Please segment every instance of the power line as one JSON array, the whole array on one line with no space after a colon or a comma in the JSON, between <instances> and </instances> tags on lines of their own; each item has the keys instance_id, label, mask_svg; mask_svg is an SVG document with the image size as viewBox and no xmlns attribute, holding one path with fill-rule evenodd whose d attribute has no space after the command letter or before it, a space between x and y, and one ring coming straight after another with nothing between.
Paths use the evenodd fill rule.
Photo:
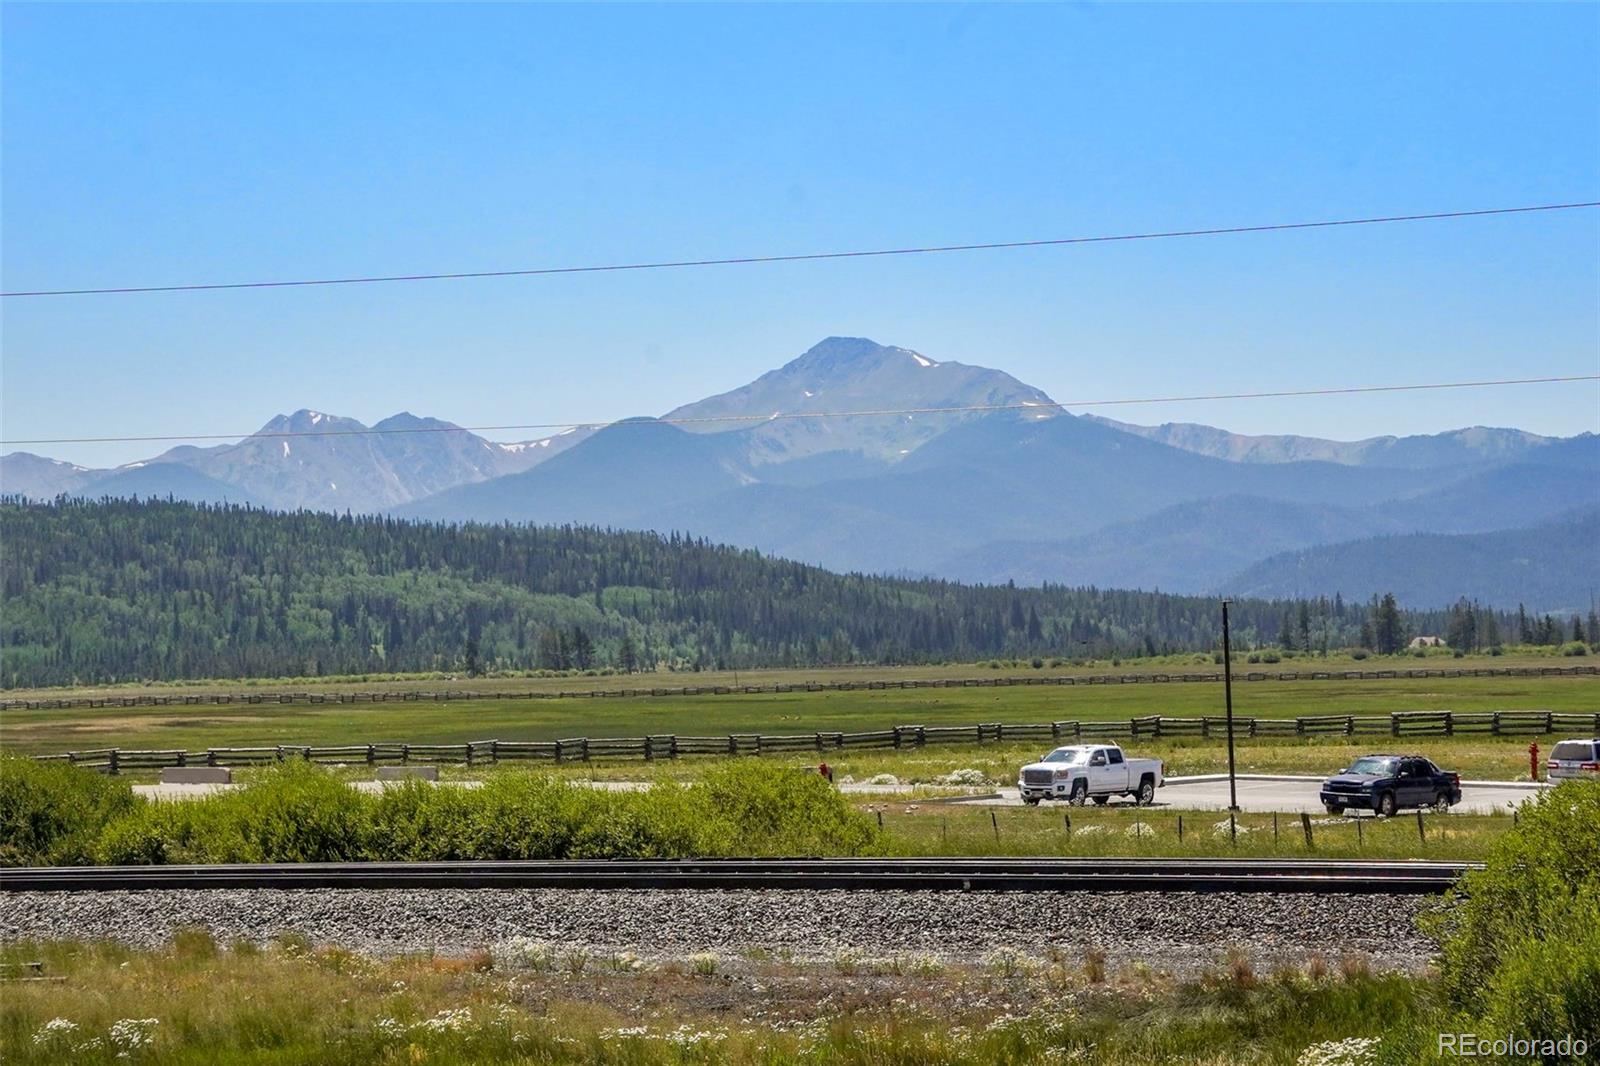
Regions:
<instances>
[{"instance_id":1,"label":"power line","mask_svg":"<svg viewBox=\"0 0 1600 1066\"><path fill-rule=\"evenodd\" d=\"M477 279L761 264L1010 249L1256 233L1559 211L1600 207L1600 200L1485 209L1153 232L867 250L735 257L502 270L347 277L335 278L14 291L0 293L4 298L95 295L280 288L420 281Z\"/></svg>"},{"instance_id":2,"label":"power line","mask_svg":"<svg viewBox=\"0 0 1600 1066\"><path fill-rule=\"evenodd\" d=\"M600 428L612 425L680 425L760 423L787 420L817 420L854 418L1061 410L1097 407L1423 391L1591 381L1600 381L1600 374L1395 385L1382 385L1058 402L1036 402L938 407L870 409L836 412L776 412L766 415L728 415L498 425L367 428L352 430L263 431L255 433L77 437L0 440L0 446L58 444L119 443L331 437L468 432L475 433L538 430Z\"/></svg>"}]
</instances>

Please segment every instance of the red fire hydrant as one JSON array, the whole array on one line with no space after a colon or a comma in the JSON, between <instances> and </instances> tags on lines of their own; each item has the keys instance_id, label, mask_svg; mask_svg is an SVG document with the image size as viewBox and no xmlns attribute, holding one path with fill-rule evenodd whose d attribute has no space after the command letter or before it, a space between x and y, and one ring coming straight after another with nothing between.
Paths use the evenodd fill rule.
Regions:
<instances>
[{"instance_id":1,"label":"red fire hydrant","mask_svg":"<svg viewBox=\"0 0 1600 1066\"><path fill-rule=\"evenodd\" d=\"M1537 741L1529 744L1530 772L1531 780L1537 783L1540 779L1539 772L1540 771L1539 760L1539 756L1540 750Z\"/></svg>"}]
</instances>

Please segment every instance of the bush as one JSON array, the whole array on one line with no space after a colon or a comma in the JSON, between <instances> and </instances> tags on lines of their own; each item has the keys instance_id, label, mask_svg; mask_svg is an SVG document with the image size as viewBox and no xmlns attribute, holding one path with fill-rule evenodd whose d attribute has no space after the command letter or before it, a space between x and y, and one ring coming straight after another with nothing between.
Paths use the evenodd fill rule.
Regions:
<instances>
[{"instance_id":1,"label":"bush","mask_svg":"<svg viewBox=\"0 0 1600 1066\"><path fill-rule=\"evenodd\" d=\"M661 781L646 791L614 792L588 788L533 771L499 771L476 790L409 781L375 796L358 792L334 775L307 763L293 763L250 774L240 790L186 802L153 802L136 799L126 787L79 769L16 760L5 767L4 818L0 850L10 865L96 861L116 865L241 862L403 861L858 854L874 849L877 837L873 823L818 774L739 762L712 768L693 786Z\"/></svg>"},{"instance_id":2,"label":"bush","mask_svg":"<svg viewBox=\"0 0 1600 1066\"><path fill-rule=\"evenodd\" d=\"M1600 781L1567 781L1523 807L1519 825L1497 840L1484 870L1467 874L1451 896L1451 906L1430 919L1429 930L1442 941L1442 968L1446 991L1453 1006L1501 1029L1493 1031L1532 1035L1569 1034L1600 1044Z\"/></svg>"},{"instance_id":3,"label":"bush","mask_svg":"<svg viewBox=\"0 0 1600 1066\"><path fill-rule=\"evenodd\" d=\"M1278 651L1269 648L1261 651L1261 662L1269 664L1275 664L1281 662L1281 657Z\"/></svg>"},{"instance_id":4,"label":"bush","mask_svg":"<svg viewBox=\"0 0 1600 1066\"><path fill-rule=\"evenodd\" d=\"M1356 661L1363 661L1370 657L1368 649L1356 649L1351 652L1352 659Z\"/></svg>"},{"instance_id":5,"label":"bush","mask_svg":"<svg viewBox=\"0 0 1600 1066\"><path fill-rule=\"evenodd\" d=\"M42 762L24 757L0 756L0 866L69 865L92 862L97 837L107 822L133 809L138 802L127 784L71 765Z\"/></svg>"},{"instance_id":6,"label":"bush","mask_svg":"<svg viewBox=\"0 0 1600 1066\"><path fill-rule=\"evenodd\" d=\"M1560 646L1560 654L1567 657L1584 656L1588 655L1588 648L1583 642L1577 641L1571 641Z\"/></svg>"}]
</instances>

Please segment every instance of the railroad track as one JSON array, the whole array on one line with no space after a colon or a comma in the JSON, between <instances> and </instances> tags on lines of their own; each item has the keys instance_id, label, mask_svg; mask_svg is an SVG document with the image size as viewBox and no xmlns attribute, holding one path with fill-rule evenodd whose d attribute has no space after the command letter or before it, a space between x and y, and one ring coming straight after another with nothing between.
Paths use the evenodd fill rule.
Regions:
<instances>
[{"instance_id":1,"label":"railroad track","mask_svg":"<svg viewBox=\"0 0 1600 1066\"><path fill-rule=\"evenodd\" d=\"M330 888L459 889L493 888L911 890L964 891L1123 891L1432 894L1447 891L1463 873L1479 864L1413 861L1043 858L952 858L840 859L799 858L791 859L497 861L493 862L365 863L18 868L0 870L0 892L125 891L159 889L326 889Z\"/></svg>"}]
</instances>

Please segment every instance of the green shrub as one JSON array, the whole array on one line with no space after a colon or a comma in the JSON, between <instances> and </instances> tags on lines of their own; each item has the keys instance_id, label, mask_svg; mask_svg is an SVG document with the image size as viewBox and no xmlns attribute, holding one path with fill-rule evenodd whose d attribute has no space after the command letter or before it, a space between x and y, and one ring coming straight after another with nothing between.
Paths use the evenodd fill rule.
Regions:
<instances>
[{"instance_id":1,"label":"green shrub","mask_svg":"<svg viewBox=\"0 0 1600 1066\"><path fill-rule=\"evenodd\" d=\"M818 774L742 762L715 767L691 787L664 780L645 791L619 792L588 788L531 770L492 773L479 789L404 782L374 797L351 789L335 775L301 762L251 774L239 790L186 802L134 801L108 824L96 823L92 857L102 863L124 865L199 862L433 861L478 859L657 858L732 855L862 854L875 847L875 825Z\"/></svg>"},{"instance_id":2,"label":"green shrub","mask_svg":"<svg viewBox=\"0 0 1600 1066\"><path fill-rule=\"evenodd\" d=\"M1275 664L1281 662L1281 657L1278 651L1269 648L1261 651L1261 662L1269 664Z\"/></svg>"},{"instance_id":3,"label":"green shrub","mask_svg":"<svg viewBox=\"0 0 1600 1066\"><path fill-rule=\"evenodd\" d=\"M1562 656L1570 657L1585 656L1589 653L1587 645L1580 641L1572 641L1561 645L1560 652Z\"/></svg>"},{"instance_id":4,"label":"green shrub","mask_svg":"<svg viewBox=\"0 0 1600 1066\"><path fill-rule=\"evenodd\" d=\"M0 756L0 866L68 865L92 862L96 841L107 823L134 808L137 801L128 784L84 769L60 763L47 763L24 757Z\"/></svg>"},{"instance_id":5,"label":"green shrub","mask_svg":"<svg viewBox=\"0 0 1600 1066\"><path fill-rule=\"evenodd\" d=\"M1571 900L1543 906L1539 909L1537 934L1512 945L1486 989L1485 1031L1544 1037L1568 1034L1583 1038L1592 1048L1600 1039L1600 885L1591 884L1581 888Z\"/></svg>"},{"instance_id":6,"label":"green shrub","mask_svg":"<svg viewBox=\"0 0 1600 1066\"><path fill-rule=\"evenodd\" d=\"M687 791L710 816L714 837L704 842L716 849L712 854L745 855L857 855L876 845L877 833L871 821L819 774L800 770L778 771L762 766L747 767L734 763L712 768Z\"/></svg>"},{"instance_id":7,"label":"green shrub","mask_svg":"<svg viewBox=\"0 0 1600 1066\"><path fill-rule=\"evenodd\" d=\"M1484 870L1467 874L1444 910L1430 918L1428 930L1441 940L1443 984L1453 1006L1471 1015L1527 1035L1572 1034L1600 1044L1600 781L1567 781L1522 807L1519 825L1496 841Z\"/></svg>"},{"instance_id":8,"label":"green shrub","mask_svg":"<svg viewBox=\"0 0 1600 1066\"><path fill-rule=\"evenodd\" d=\"M227 863L356 861L366 857L372 800L325 771L300 761L251 773L242 789L187 802L142 803L106 829L98 851L102 861L117 864L186 862Z\"/></svg>"},{"instance_id":9,"label":"green shrub","mask_svg":"<svg viewBox=\"0 0 1600 1066\"><path fill-rule=\"evenodd\" d=\"M389 787L371 803L366 844L368 853L374 858L392 861L440 861L473 858L472 841L480 820L471 817L481 805L462 788L438 788L422 780L408 780Z\"/></svg>"}]
</instances>

